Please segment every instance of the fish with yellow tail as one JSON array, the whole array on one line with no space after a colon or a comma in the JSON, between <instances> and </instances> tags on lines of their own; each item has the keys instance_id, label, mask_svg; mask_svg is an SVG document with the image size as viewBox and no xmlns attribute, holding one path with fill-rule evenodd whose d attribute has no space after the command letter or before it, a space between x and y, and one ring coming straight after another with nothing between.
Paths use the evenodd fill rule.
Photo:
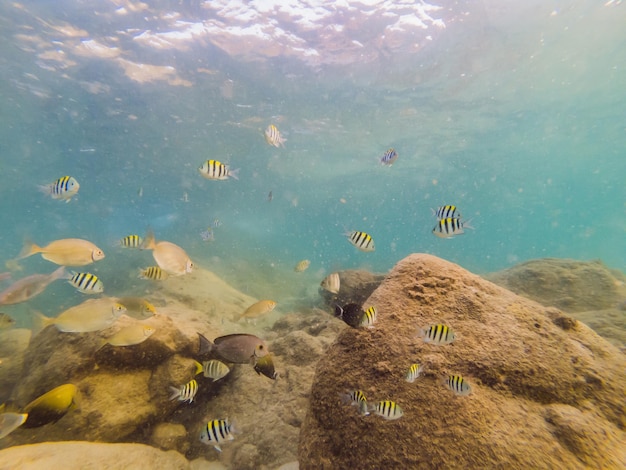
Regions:
<instances>
[{"instance_id":1,"label":"fish with yellow tail","mask_svg":"<svg viewBox=\"0 0 626 470\"><path fill-rule=\"evenodd\" d=\"M237 180L239 179L238 176L239 169L233 170L230 169L229 165L224 164L219 161L215 160L206 160L201 167L198 168L199 173L205 178L211 180L226 180L231 177Z\"/></svg>"},{"instance_id":2,"label":"fish with yellow tail","mask_svg":"<svg viewBox=\"0 0 626 470\"><path fill-rule=\"evenodd\" d=\"M62 266L50 274L36 274L28 276L17 281L12 284L0 293L0 305L9 305L24 302L42 293L47 287L50 284L56 280L66 278L67 275L64 267Z\"/></svg>"},{"instance_id":3,"label":"fish with yellow tail","mask_svg":"<svg viewBox=\"0 0 626 470\"><path fill-rule=\"evenodd\" d=\"M278 129L274 124L270 124L266 129L264 133L266 141L268 144L277 148L281 147L285 148L284 143L288 140L283 137Z\"/></svg>"},{"instance_id":4,"label":"fish with yellow tail","mask_svg":"<svg viewBox=\"0 0 626 470\"><path fill-rule=\"evenodd\" d=\"M127 309L126 315L136 319L143 320L152 317L157 314L156 307L145 299L140 297L122 297L115 300Z\"/></svg>"},{"instance_id":5,"label":"fish with yellow tail","mask_svg":"<svg viewBox=\"0 0 626 470\"><path fill-rule=\"evenodd\" d=\"M238 316L234 318L234 321L238 321L243 318L249 319L253 319L273 311L277 304L274 300L265 299L257 302L248 307L245 311Z\"/></svg>"},{"instance_id":6,"label":"fish with yellow tail","mask_svg":"<svg viewBox=\"0 0 626 470\"><path fill-rule=\"evenodd\" d=\"M65 201L67 203L78 193L80 186L76 179L70 176L63 176L52 183L39 186L39 190L53 199Z\"/></svg>"},{"instance_id":7,"label":"fish with yellow tail","mask_svg":"<svg viewBox=\"0 0 626 470\"><path fill-rule=\"evenodd\" d=\"M275 381L280 375L276 372L271 354L267 354L264 356L255 358L254 369L257 373L257 374L261 374Z\"/></svg>"},{"instance_id":8,"label":"fish with yellow tail","mask_svg":"<svg viewBox=\"0 0 626 470\"><path fill-rule=\"evenodd\" d=\"M263 357L269 353L267 345L263 340L252 334L241 333L222 336L217 338L212 342L198 332L200 345L198 354L203 355L214 353L229 362L243 364L249 363L254 365L257 358Z\"/></svg>"},{"instance_id":9,"label":"fish with yellow tail","mask_svg":"<svg viewBox=\"0 0 626 470\"><path fill-rule=\"evenodd\" d=\"M152 250L153 256L158 266L169 274L177 276L187 274L192 272L194 265L190 258L184 250L176 244L166 241L156 241L153 231L149 230L142 245L142 249Z\"/></svg>"},{"instance_id":10,"label":"fish with yellow tail","mask_svg":"<svg viewBox=\"0 0 626 470\"><path fill-rule=\"evenodd\" d=\"M84 266L103 259L105 256L103 251L91 242L81 239L69 238L71 239L64 239L56 240L43 247L41 247L31 242L27 242L18 256L19 260L37 254L41 254L42 258L53 263L64 266Z\"/></svg>"},{"instance_id":11,"label":"fish with yellow tail","mask_svg":"<svg viewBox=\"0 0 626 470\"><path fill-rule=\"evenodd\" d=\"M201 363L194 361L196 368L196 375L202 373L204 377L211 378L213 382L217 381L226 376L230 372L230 368L226 364L216 359L212 359L214 360L205 361Z\"/></svg>"},{"instance_id":12,"label":"fish with yellow tail","mask_svg":"<svg viewBox=\"0 0 626 470\"><path fill-rule=\"evenodd\" d=\"M64 311L55 318L48 318L38 312L35 321L38 329L42 329L49 325L54 325L59 331L66 332L74 332L79 333L101 331L111 326L126 310L124 306L115 302L108 298L90 299L79 304Z\"/></svg>"},{"instance_id":13,"label":"fish with yellow tail","mask_svg":"<svg viewBox=\"0 0 626 470\"><path fill-rule=\"evenodd\" d=\"M32 428L55 422L64 416L67 412L76 408L79 403L79 395L78 388L72 384L64 384L53 389L37 398L24 407L22 412L28 414L27 420L23 425L24 428Z\"/></svg>"},{"instance_id":14,"label":"fish with yellow tail","mask_svg":"<svg viewBox=\"0 0 626 470\"><path fill-rule=\"evenodd\" d=\"M196 380L192 379L191 381L184 385L178 388L171 386L170 387L172 394L169 399L172 400L178 399L180 401L191 403L196 395L198 391L198 384Z\"/></svg>"}]
</instances>

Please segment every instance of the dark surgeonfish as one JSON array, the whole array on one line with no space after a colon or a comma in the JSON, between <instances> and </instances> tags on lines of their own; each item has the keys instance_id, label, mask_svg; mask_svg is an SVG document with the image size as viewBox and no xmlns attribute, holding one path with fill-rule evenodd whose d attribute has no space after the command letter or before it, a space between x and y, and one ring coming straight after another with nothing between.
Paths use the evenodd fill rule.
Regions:
<instances>
[{"instance_id":1,"label":"dark surgeonfish","mask_svg":"<svg viewBox=\"0 0 626 470\"><path fill-rule=\"evenodd\" d=\"M262 374L271 379L276 380L279 375L275 370L271 353L257 359L254 365L254 369L258 374Z\"/></svg>"},{"instance_id":2,"label":"dark surgeonfish","mask_svg":"<svg viewBox=\"0 0 626 470\"><path fill-rule=\"evenodd\" d=\"M268 350L267 346L263 340L254 335L248 334L232 334L219 337L212 342L198 332L199 338L199 355L205 355L211 353L215 353L223 359L229 362L244 364L246 363L255 364L257 358L260 358L268 354Z\"/></svg>"},{"instance_id":3,"label":"dark surgeonfish","mask_svg":"<svg viewBox=\"0 0 626 470\"><path fill-rule=\"evenodd\" d=\"M360 305L352 303L344 305L343 307L336 305L335 308L335 316L339 318L351 327L356 328L360 326L363 319L365 313Z\"/></svg>"}]
</instances>

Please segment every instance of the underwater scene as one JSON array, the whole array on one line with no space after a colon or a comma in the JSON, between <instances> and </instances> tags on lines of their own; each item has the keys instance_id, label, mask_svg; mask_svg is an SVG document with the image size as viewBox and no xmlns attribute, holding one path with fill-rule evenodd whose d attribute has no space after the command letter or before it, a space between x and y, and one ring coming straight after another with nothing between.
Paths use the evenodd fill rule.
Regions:
<instances>
[{"instance_id":1,"label":"underwater scene","mask_svg":"<svg viewBox=\"0 0 626 470\"><path fill-rule=\"evenodd\" d=\"M197 1L37 1L0 3L0 208L0 469L83 468L243 469L626 468L626 5L620 0L527 1L219 0Z\"/></svg>"}]
</instances>

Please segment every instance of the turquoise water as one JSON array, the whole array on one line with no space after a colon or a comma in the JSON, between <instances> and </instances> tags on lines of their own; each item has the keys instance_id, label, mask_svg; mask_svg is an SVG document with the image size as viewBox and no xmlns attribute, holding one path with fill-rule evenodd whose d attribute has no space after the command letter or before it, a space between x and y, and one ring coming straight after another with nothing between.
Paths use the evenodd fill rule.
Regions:
<instances>
[{"instance_id":1,"label":"turquoise water","mask_svg":"<svg viewBox=\"0 0 626 470\"><path fill-rule=\"evenodd\" d=\"M0 158L3 191L0 259L14 258L26 237L42 244L58 238L79 237L94 241L108 256L94 268L111 285L122 284L137 267L152 264L148 253L133 261L113 245L119 237L153 228L157 237L183 246L194 261L254 295L264 295L268 277L284 289L281 279L302 258L312 259L307 275L313 282L332 270L360 267L384 272L409 253L425 251L458 263L475 272L491 272L539 256L602 260L611 267L626 271L626 157L626 93L626 56L623 31L626 9L617 2L560 2L477 6L453 4L439 12L447 28L430 28L431 39L421 39L423 47L385 50L355 33L378 56L367 63L354 60L348 65L308 64L295 55L230 54L205 38L184 42L184 47L159 49L137 44L141 28L161 32L168 24L165 13L177 9L177 3L159 2L159 8L116 16L114 4L36 2L26 5L4 3L0 8L2 38ZM448 241L430 234L435 222L431 209L443 204L456 204L475 229ZM68 173L82 184L77 199L67 204L44 197L36 188ZM196 170L209 157L240 168L240 180L207 181ZM130 75L124 61L172 68L174 74L147 82ZM347 230L363 230L374 236L376 252L360 253L341 235ZM262 131L273 122L287 138L285 149L267 146ZM114 59L83 52L90 39L116 49ZM52 271L53 265L34 257L23 262L25 273ZM390 169L376 163L388 147L395 147L400 157ZM213 242L204 242L199 234L217 217L222 223ZM180 21L210 17L210 9L180 9Z\"/></svg>"}]
</instances>

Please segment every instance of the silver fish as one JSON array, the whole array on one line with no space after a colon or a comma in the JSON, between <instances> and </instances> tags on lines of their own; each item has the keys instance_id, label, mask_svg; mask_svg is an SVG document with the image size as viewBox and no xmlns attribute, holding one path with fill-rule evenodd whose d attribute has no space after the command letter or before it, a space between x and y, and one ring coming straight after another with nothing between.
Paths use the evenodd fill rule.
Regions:
<instances>
[{"instance_id":1,"label":"silver fish","mask_svg":"<svg viewBox=\"0 0 626 470\"><path fill-rule=\"evenodd\" d=\"M65 268L62 266L50 274L36 274L20 279L11 285L0 294L0 305L7 305L20 303L28 300L42 293L47 287L51 283L66 276Z\"/></svg>"}]
</instances>

